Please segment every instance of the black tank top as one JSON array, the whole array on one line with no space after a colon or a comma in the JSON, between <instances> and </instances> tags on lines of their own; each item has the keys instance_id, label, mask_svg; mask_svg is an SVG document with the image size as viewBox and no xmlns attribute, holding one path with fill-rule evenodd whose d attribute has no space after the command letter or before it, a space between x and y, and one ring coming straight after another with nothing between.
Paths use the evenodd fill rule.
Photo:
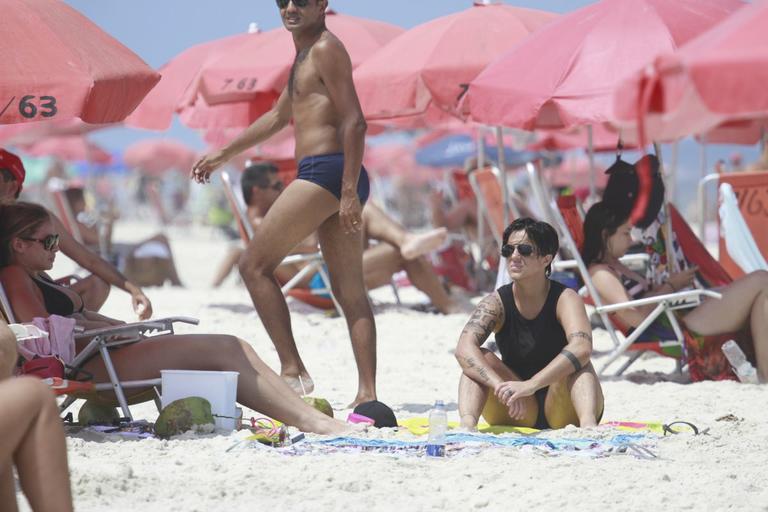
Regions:
<instances>
[{"instance_id":1,"label":"black tank top","mask_svg":"<svg viewBox=\"0 0 768 512\"><path fill-rule=\"evenodd\" d=\"M558 300L566 286L554 281L550 281L550 288L544 304L537 316L531 320L524 318L517 309L513 295L513 284L505 285L498 289L504 308L504 322L500 331L496 333L495 340L502 356L502 361L520 377L527 380L544 368L554 359L567 344L566 335L557 318L556 311Z\"/></svg>"},{"instance_id":2,"label":"black tank top","mask_svg":"<svg viewBox=\"0 0 768 512\"><path fill-rule=\"evenodd\" d=\"M44 299L44 303L46 310L49 314L53 314L61 316L69 316L77 312L82 312L83 307L78 311L69 296L58 288L56 284L44 275L40 275L36 278L32 279L41 291Z\"/></svg>"}]
</instances>

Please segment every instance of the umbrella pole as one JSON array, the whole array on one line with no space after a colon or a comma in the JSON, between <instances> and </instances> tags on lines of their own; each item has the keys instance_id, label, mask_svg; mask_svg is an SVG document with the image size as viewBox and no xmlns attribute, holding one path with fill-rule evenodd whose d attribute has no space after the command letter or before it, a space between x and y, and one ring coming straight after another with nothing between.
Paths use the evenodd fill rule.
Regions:
<instances>
[{"instance_id":1,"label":"umbrella pole","mask_svg":"<svg viewBox=\"0 0 768 512\"><path fill-rule=\"evenodd\" d=\"M505 157L502 127L497 125L496 130L498 162L500 173L501 186L503 201L503 223L504 227L508 226L510 222L509 215L509 199Z\"/></svg>"},{"instance_id":2,"label":"umbrella pole","mask_svg":"<svg viewBox=\"0 0 768 512\"><path fill-rule=\"evenodd\" d=\"M674 245L672 239L673 234L671 220L669 213L668 203L666 197L662 204L662 209L664 213L664 231L665 248L667 256L667 272L671 274L680 270L679 265L674 252ZM658 142L654 141L653 144L655 154L659 161L659 173L663 183L666 172L660 146ZM665 188L666 191L666 183Z\"/></svg>"},{"instance_id":3,"label":"umbrella pole","mask_svg":"<svg viewBox=\"0 0 768 512\"><path fill-rule=\"evenodd\" d=\"M669 177L669 191L670 201L672 204L676 204L676 195L677 175L679 155L679 141L677 140L672 143L671 150L671 159L668 177Z\"/></svg>"},{"instance_id":4,"label":"umbrella pole","mask_svg":"<svg viewBox=\"0 0 768 512\"><path fill-rule=\"evenodd\" d=\"M594 155L593 132L591 125L587 125L587 131L588 153L590 173L589 188L589 201L590 205L595 203L597 198L596 185L596 171Z\"/></svg>"}]
</instances>

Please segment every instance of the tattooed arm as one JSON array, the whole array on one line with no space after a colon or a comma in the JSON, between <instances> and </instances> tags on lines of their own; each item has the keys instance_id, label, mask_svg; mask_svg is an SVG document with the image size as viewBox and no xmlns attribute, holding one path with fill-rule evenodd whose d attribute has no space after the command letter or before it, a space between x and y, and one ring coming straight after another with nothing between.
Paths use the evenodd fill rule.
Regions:
<instances>
[{"instance_id":1,"label":"tattooed arm","mask_svg":"<svg viewBox=\"0 0 768 512\"><path fill-rule=\"evenodd\" d=\"M568 345L548 365L535 375L531 379L536 389L540 389L564 378L578 371L589 364L592 351L592 333L591 326L587 317L583 301L579 295L572 290L565 290L559 298L557 306L557 317L566 335Z\"/></svg>"},{"instance_id":2,"label":"tattooed arm","mask_svg":"<svg viewBox=\"0 0 768 512\"><path fill-rule=\"evenodd\" d=\"M460 336L455 355L465 374L472 379L493 389L502 380L494 370L487 365L480 347L492 332L498 331L502 327L504 316L504 309L499 294L495 292L482 300L475 309L463 330Z\"/></svg>"}]
</instances>

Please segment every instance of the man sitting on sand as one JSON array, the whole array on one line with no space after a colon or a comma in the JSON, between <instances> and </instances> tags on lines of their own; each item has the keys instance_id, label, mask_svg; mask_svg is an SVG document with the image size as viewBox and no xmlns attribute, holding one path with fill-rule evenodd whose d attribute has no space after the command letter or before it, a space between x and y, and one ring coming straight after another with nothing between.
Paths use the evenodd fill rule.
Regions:
<instances>
[{"instance_id":1,"label":"man sitting on sand","mask_svg":"<svg viewBox=\"0 0 768 512\"><path fill-rule=\"evenodd\" d=\"M583 302L576 292L549 278L552 261L559 248L557 233L548 223L522 217L511 223L503 234L502 257L513 283L503 286L480 302L461 334L455 355L463 371L459 384L459 411L462 428L475 430L481 414L491 425L513 425L540 429L561 428L569 424L585 427L595 426L603 414L603 395L599 381L590 361L592 350L592 333ZM480 347L492 331L502 358Z\"/></svg>"},{"instance_id":2,"label":"man sitting on sand","mask_svg":"<svg viewBox=\"0 0 768 512\"><path fill-rule=\"evenodd\" d=\"M363 254L363 271L366 288L372 289L389 284L394 273L405 270L412 283L429 297L434 307L441 313L449 314L461 311L461 306L449 296L424 254L442 245L447 237L446 229L439 229L420 234L410 233L370 202L364 206L362 217L364 240L378 242L374 245L368 244ZM254 226L258 225L282 192L284 185L279 176L277 167L270 163L264 162L248 166L241 177L241 188L248 207L248 217ZM301 264L283 264L276 269L275 275L279 282L287 282L301 270ZM238 260L243 250L236 250L229 254L213 286L218 286ZM315 253L318 246L314 233L294 249L293 253ZM311 287L314 276L309 275L299 286Z\"/></svg>"},{"instance_id":3,"label":"man sitting on sand","mask_svg":"<svg viewBox=\"0 0 768 512\"><path fill-rule=\"evenodd\" d=\"M142 291L141 287L126 277L114 266L80 243L68 233L62 222L53 214L49 212L55 227L60 236L59 246L61 251L81 267L91 272L91 275L71 285L71 289L82 297L87 309L98 311L105 302L110 292L110 285L124 290L131 295L133 308L141 321L151 317L153 312L151 302ZM0 148L0 204L13 204L18 198L23 188L26 173L21 158Z\"/></svg>"}]
</instances>

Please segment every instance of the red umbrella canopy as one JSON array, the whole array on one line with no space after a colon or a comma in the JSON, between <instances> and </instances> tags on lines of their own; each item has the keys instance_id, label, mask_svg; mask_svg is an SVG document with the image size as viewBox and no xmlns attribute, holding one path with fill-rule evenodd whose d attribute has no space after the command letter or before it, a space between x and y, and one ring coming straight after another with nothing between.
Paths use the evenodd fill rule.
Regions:
<instances>
[{"instance_id":1,"label":"red umbrella canopy","mask_svg":"<svg viewBox=\"0 0 768 512\"><path fill-rule=\"evenodd\" d=\"M45 157L48 156L71 162L84 161L100 164L108 164L112 162L112 156L106 151L96 144L88 140L86 137L78 135L71 135L67 136L50 137L26 146L20 146L20 150L24 153L31 156Z\"/></svg>"},{"instance_id":2,"label":"red umbrella canopy","mask_svg":"<svg viewBox=\"0 0 768 512\"><path fill-rule=\"evenodd\" d=\"M519 8L508 5L475 3L473 7L458 13L438 18L418 26L399 36L362 64L354 73L355 83L366 118L372 120L424 114L431 107L452 112L469 82L491 62L522 39L556 18L555 13Z\"/></svg>"},{"instance_id":3,"label":"red umbrella canopy","mask_svg":"<svg viewBox=\"0 0 768 512\"><path fill-rule=\"evenodd\" d=\"M126 124L139 128L155 130L166 130L171 126L173 114L180 111L186 106L194 103L196 96L192 91L196 90L200 70L205 63L229 52L247 40L261 37L260 33L256 32L251 34L240 34L219 39L194 46L182 52L160 68L162 78L158 84L146 97L139 106L126 120Z\"/></svg>"},{"instance_id":4,"label":"red umbrella canopy","mask_svg":"<svg viewBox=\"0 0 768 512\"><path fill-rule=\"evenodd\" d=\"M602 0L561 17L527 38L483 71L470 85L464 107L473 120L489 124L509 126L528 130L566 128L578 125L600 123L614 120L613 91L622 80L643 67L657 54L672 51L713 26L744 4L739 0Z\"/></svg>"},{"instance_id":5,"label":"red umbrella canopy","mask_svg":"<svg viewBox=\"0 0 768 512\"><path fill-rule=\"evenodd\" d=\"M200 90L209 104L232 102L252 101L265 94L276 98L287 84L291 66L295 56L295 47L291 33L281 27L265 33L262 38L246 41L227 55L204 66ZM353 67L357 66L382 46L404 31L402 28L382 22L344 15L329 11L326 18L327 28L343 42L351 58Z\"/></svg>"},{"instance_id":6,"label":"red umbrella canopy","mask_svg":"<svg viewBox=\"0 0 768 512\"><path fill-rule=\"evenodd\" d=\"M673 138L705 131L728 120L765 117L768 112L768 38L765 31L768 25L768 2L760 1L746 6L718 25L673 53L660 56L641 74L635 74L618 87L615 99L617 114L621 120L634 122L637 118L641 95L646 94L646 109L650 114L647 123L647 136L660 139ZM744 137L750 132L749 123L734 123L715 129L722 137L713 136L717 140L735 140L739 132ZM751 132L759 132L760 126L753 126Z\"/></svg>"},{"instance_id":7,"label":"red umbrella canopy","mask_svg":"<svg viewBox=\"0 0 768 512\"><path fill-rule=\"evenodd\" d=\"M131 51L64 2L57 0L3 0L0 24L0 124L6 124L77 117L89 123L104 123L121 121L132 111L159 80L160 76Z\"/></svg>"},{"instance_id":8,"label":"red umbrella canopy","mask_svg":"<svg viewBox=\"0 0 768 512\"><path fill-rule=\"evenodd\" d=\"M123 156L124 163L132 168L137 168L151 174L159 174L169 170L181 170L186 171L191 169L196 157L196 152L180 142L166 139L148 139L133 144L126 149Z\"/></svg>"}]
</instances>

